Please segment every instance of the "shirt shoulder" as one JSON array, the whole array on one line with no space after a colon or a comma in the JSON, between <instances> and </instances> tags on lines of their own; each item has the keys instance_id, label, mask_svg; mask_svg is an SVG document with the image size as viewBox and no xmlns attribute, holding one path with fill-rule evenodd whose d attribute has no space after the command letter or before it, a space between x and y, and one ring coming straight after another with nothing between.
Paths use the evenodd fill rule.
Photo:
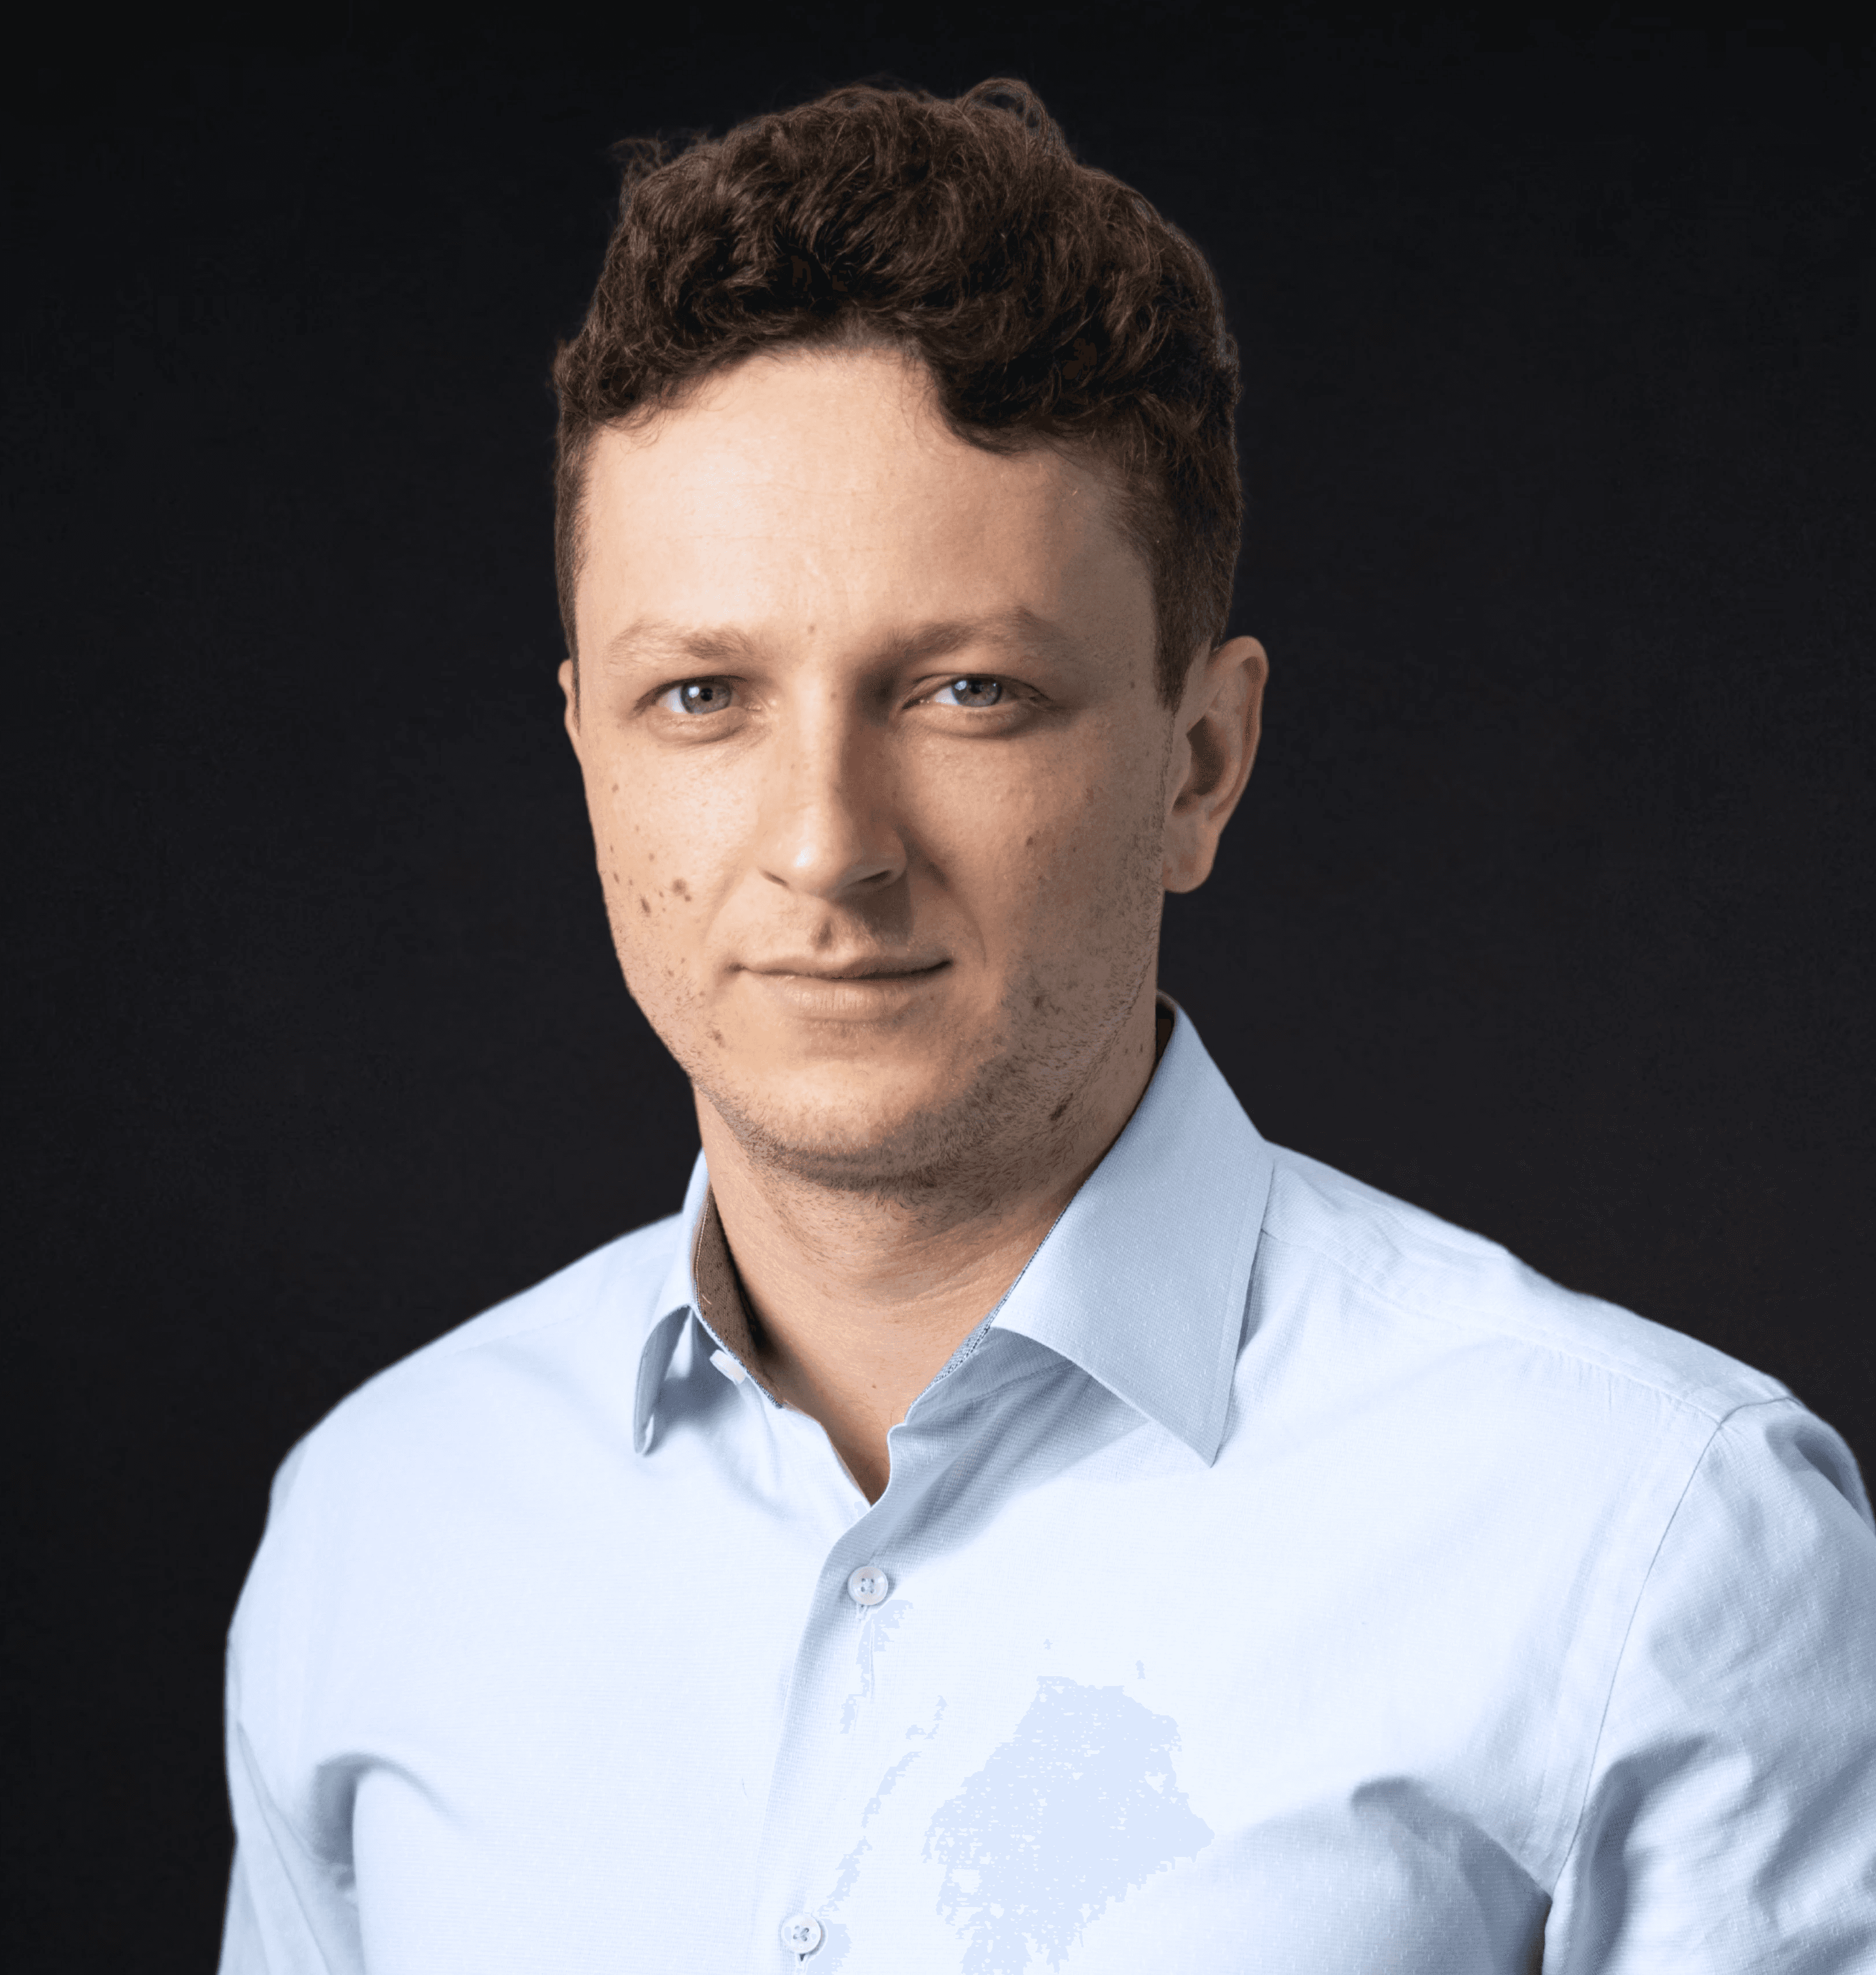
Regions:
<instances>
[{"instance_id":1,"label":"shirt shoulder","mask_svg":"<svg viewBox=\"0 0 1876 1975\"><path fill-rule=\"evenodd\" d=\"M1263 1231L1288 1267L1334 1280L1380 1322L1411 1326L1430 1349L1477 1354L1470 1348L1497 1342L1526 1368L1546 1362L1559 1377L1621 1388L1717 1423L1741 1407L1793 1399L1789 1388L1776 1379L1692 1337L1603 1300L1567 1289L1526 1265L1498 1243L1453 1224L1299 1153L1279 1149Z\"/></svg>"},{"instance_id":2,"label":"shirt shoulder","mask_svg":"<svg viewBox=\"0 0 1876 1975\"><path fill-rule=\"evenodd\" d=\"M595 1377L609 1386L623 1369L626 1407L629 1408L632 1367L682 1234L682 1216L673 1214L619 1237L435 1339L373 1376L339 1403L288 1454L274 1477L271 1503L274 1522L308 1467L331 1473L370 1462L374 1448L401 1451L474 1436L490 1405L501 1405L519 1384L568 1394Z\"/></svg>"},{"instance_id":3,"label":"shirt shoulder","mask_svg":"<svg viewBox=\"0 0 1876 1975\"><path fill-rule=\"evenodd\" d=\"M1810 1707L1821 1721L1868 1667L1838 1651L1832 1623L1802 1622L1807 1581L1835 1585L1839 1611L1868 1612L1876 1559L1868 1500L1849 1448L1777 1379L1681 1333L1546 1279L1500 1246L1295 1152L1278 1150L1263 1225L1248 1342L1239 1361L1242 1459L1306 1462L1313 1494L1345 1506L1322 1549L1358 1557L1364 1582L1385 1584L1397 1558L1411 1561L1387 1608L1395 1631L1444 1666L1483 1654L1477 1691L1502 1694L1535 1724L1513 1768L1503 1814L1534 1878L1551 1886L1585 1824L1598 1759L1614 1779L1658 1773L1661 1750L1733 1746L1727 1710L1742 1702L1725 1671L1766 1663L1769 1638L1787 1635L1794 1680L1759 1697L1766 1749L1796 1744L1792 1714ZM1838 1787L1821 1760L1803 1787ZM1458 1634L1441 1629L1451 1612L1464 1614Z\"/></svg>"}]
</instances>

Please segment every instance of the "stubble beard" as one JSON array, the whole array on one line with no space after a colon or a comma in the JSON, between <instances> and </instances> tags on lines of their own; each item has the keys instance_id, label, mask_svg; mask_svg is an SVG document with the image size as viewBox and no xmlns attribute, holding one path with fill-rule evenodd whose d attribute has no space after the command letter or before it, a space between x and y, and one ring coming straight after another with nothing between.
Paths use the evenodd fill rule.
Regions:
<instances>
[{"instance_id":1,"label":"stubble beard","mask_svg":"<svg viewBox=\"0 0 1876 1975\"><path fill-rule=\"evenodd\" d=\"M946 1098L885 1119L859 1119L785 1112L708 1073L692 1081L731 1133L754 1170L785 1182L862 1204L891 1205L921 1222L951 1222L987 1211L1050 1159L1053 1141L1069 1135L1078 1083L1060 1053L1012 1022L1012 1005L1044 991L1025 986L1012 991L992 1032L1006 1040L987 1050Z\"/></svg>"},{"instance_id":2,"label":"stubble beard","mask_svg":"<svg viewBox=\"0 0 1876 1975\"><path fill-rule=\"evenodd\" d=\"M931 1229L991 1212L1056 1168L1086 1134L1087 1101L1115 1049L1125 1043L1129 1019L1156 969L1161 901L1156 861L1152 889L1129 881L1109 907L1109 925L1118 918L1129 928L1098 977L1065 1006L1059 985L1032 968L1007 991L995 1019L985 1025L981 1054L945 1099L880 1121L790 1112L736 1083L721 1060L683 1064L698 1095L715 1110L754 1169L790 1186L896 1209Z\"/></svg>"}]
</instances>

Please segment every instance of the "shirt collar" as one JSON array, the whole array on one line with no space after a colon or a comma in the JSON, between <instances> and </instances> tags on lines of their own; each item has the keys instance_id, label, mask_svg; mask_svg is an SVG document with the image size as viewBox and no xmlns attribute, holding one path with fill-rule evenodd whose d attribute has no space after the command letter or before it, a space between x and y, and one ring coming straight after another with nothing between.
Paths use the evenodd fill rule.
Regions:
<instances>
[{"instance_id":1,"label":"shirt collar","mask_svg":"<svg viewBox=\"0 0 1876 1975\"><path fill-rule=\"evenodd\" d=\"M678 1221L682 1233L652 1308L654 1316L639 1352L635 1398L632 1444L641 1455L651 1451L656 1404L687 1319L700 1310L701 1301L696 1284L694 1259L700 1223L710 1198L707 1166L701 1151L695 1158Z\"/></svg>"},{"instance_id":2,"label":"shirt collar","mask_svg":"<svg viewBox=\"0 0 1876 1975\"><path fill-rule=\"evenodd\" d=\"M1164 995L1175 1017L1172 1033L1142 1099L1115 1144L1069 1203L1004 1301L993 1326L1026 1336L1063 1356L1211 1463L1222 1442L1254 1258L1273 1167L1272 1155L1199 1040L1191 1020Z\"/></svg>"},{"instance_id":3,"label":"shirt collar","mask_svg":"<svg viewBox=\"0 0 1876 1975\"><path fill-rule=\"evenodd\" d=\"M1272 1155L1201 1043L1189 1018L1164 995L1173 1030L1140 1103L1111 1149L1065 1209L1000 1304L988 1327L1022 1335L1062 1355L1211 1463L1223 1438L1250 1276L1273 1168ZM714 1342L747 1367L747 1332L701 1153L694 1165L679 1223L682 1231L639 1361L634 1439L641 1453L649 1448L656 1401L688 1317L695 1314Z\"/></svg>"}]
</instances>

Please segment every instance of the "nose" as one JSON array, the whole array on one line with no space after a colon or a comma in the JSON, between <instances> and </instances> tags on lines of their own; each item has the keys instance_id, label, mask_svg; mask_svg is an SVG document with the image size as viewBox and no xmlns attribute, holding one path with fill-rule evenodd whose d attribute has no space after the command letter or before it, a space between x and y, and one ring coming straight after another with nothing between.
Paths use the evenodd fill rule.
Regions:
<instances>
[{"instance_id":1,"label":"nose","mask_svg":"<svg viewBox=\"0 0 1876 1975\"><path fill-rule=\"evenodd\" d=\"M895 817L884 736L862 718L845 717L824 707L802 710L805 717L782 733L764 787L759 855L764 876L803 895L831 901L884 891L905 874L905 846Z\"/></svg>"}]
</instances>

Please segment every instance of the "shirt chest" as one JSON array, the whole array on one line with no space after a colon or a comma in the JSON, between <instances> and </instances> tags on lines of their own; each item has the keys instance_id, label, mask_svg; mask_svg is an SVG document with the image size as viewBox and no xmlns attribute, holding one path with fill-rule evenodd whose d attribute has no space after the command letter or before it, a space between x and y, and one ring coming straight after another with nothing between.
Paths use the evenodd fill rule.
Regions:
<instances>
[{"instance_id":1,"label":"shirt chest","mask_svg":"<svg viewBox=\"0 0 1876 1975\"><path fill-rule=\"evenodd\" d=\"M1533 1787L1526 1733L1538 1614L1516 1640L1501 1598L1487 1625L1465 1589L1481 1567L1480 1541L1394 1541L1372 1503L1323 1492L1306 1509L1273 1470L1253 1489L1096 1407L1081 1453L1017 1485L987 1472L994 1509L957 1484L869 1513L829 1494L804 1514L788 1473L680 1450L655 1489L613 1500L609 1513L542 1517L531 1542L507 1541L493 1516L485 1554L460 1556L452 1598L425 1586L396 1651L355 1687L371 1707L332 1739L363 1752L353 1832L362 1915L385 1970L481 1966L789 1967L780 1924L803 1916L820 1931L809 1968L1286 1967L1374 1935L1379 1966L1447 1970L1515 1967L1539 1910L1506 1809ZM886 1580L877 1602L856 1602L849 1580L865 1564Z\"/></svg>"}]
</instances>

